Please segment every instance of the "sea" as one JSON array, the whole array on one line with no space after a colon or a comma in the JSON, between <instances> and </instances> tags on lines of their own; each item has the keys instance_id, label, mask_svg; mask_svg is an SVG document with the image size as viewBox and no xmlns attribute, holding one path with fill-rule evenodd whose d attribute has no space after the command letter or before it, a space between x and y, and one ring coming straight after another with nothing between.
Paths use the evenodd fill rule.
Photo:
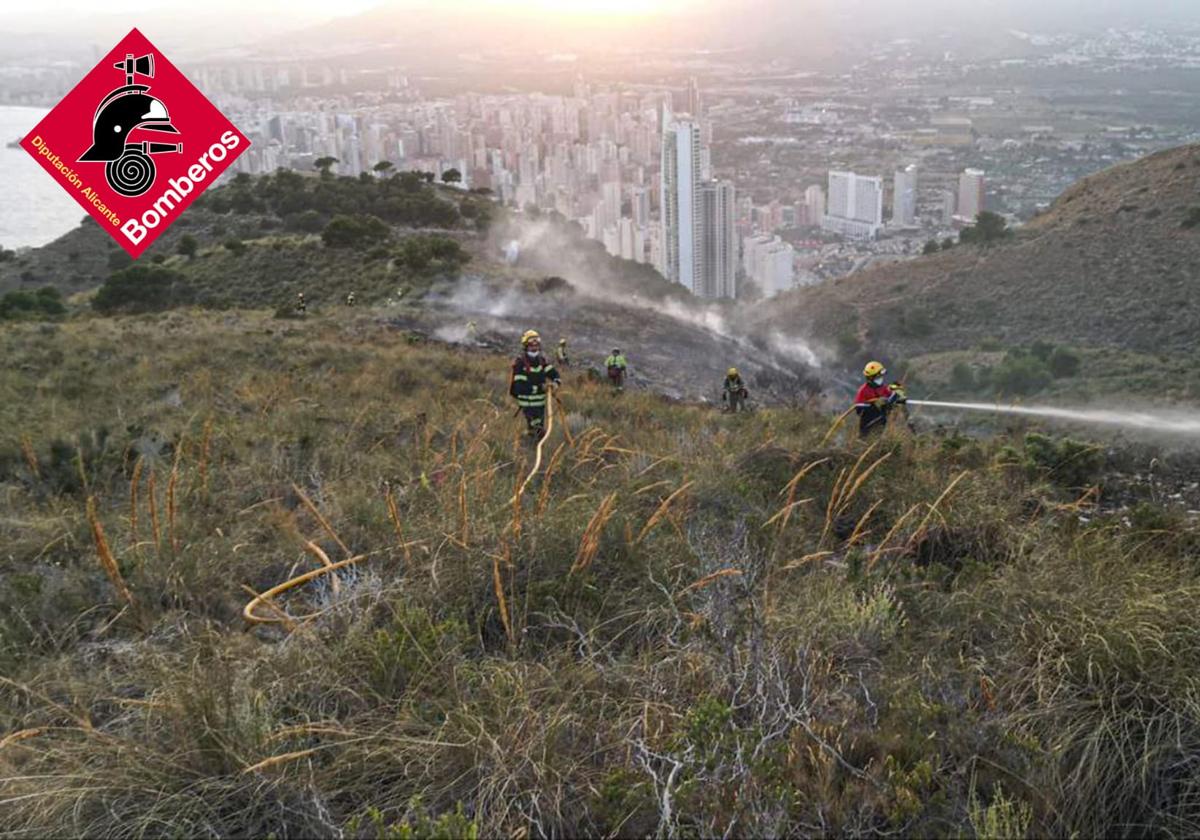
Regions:
<instances>
[{"instance_id":1,"label":"sea","mask_svg":"<svg viewBox=\"0 0 1200 840\"><path fill-rule=\"evenodd\" d=\"M0 106L0 247L11 249L44 245L76 227L85 215L83 208L21 147L9 148L8 143L22 139L47 113L46 109L28 107Z\"/></svg>"}]
</instances>

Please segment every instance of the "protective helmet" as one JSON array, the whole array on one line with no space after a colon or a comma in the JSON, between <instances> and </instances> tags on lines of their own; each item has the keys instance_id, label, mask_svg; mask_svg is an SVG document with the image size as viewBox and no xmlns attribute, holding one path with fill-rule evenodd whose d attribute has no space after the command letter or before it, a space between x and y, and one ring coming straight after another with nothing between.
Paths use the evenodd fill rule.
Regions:
<instances>
[{"instance_id":1,"label":"protective helmet","mask_svg":"<svg viewBox=\"0 0 1200 840\"><path fill-rule=\"evenodd\" d=\"M730 367L727 372L727 376L733 377L738 375L738 371L736 367Z\"/></svg>"},{"instance_id":2,"label":"protective helmet","mask_svg":"<svg viewBox=\"0 0 1200 840\"><path fill-rule=\"evenodd\" d=\"M540 336L536 331L531 329L526 331L521 338L521 346L527 346L531 341L536 340L540 342Z\"/></svg>"},{"instance_id":3,"label":"protective helmet","mask_svg":"<svg viewBox=\"0 0 1200 840\"><path fill-rule=\"evenodd\" d=\"M886 370L880 362L876 361L869 361L864 368L863 374L866 379L870 380L886 374Z\"/></svg>"},{"instance_id":4,"label":"protective helmet","mask_svg":"<svg viewBox=\"0 0 1200 840\"><path fill-rule=\"evenodd\" d=\"M620 348L613 348L612 353L613 355L617 355L621 353Z\"/></svg>"},{"instance_id":5,"label":"protective helmet","mask_svg":"<svg viewBox=\"0 0 1200 840\"><path fill-rule=\"evenodd\" d=\"M564 345L568 342L566 338L560 338L559 343L560 345Z\"/></svg>"}]
</instances>

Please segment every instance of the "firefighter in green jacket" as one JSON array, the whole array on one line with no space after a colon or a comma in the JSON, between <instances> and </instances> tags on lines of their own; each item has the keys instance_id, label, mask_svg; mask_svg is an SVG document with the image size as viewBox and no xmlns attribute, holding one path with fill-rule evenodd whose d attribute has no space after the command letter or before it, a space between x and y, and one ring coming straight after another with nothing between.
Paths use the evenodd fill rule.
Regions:
<instances>
[{"instance_id":1,"label":"firefighter in green jacket","mask_svg":"<svg viewBox=\"0 0 1200 840\"><path fill-rule=\"evenodd\" d=\"M614 348L611 354L605 359L605 365L610 383L613 385L614 391L619 392L623 390L624 383L627 366L627 361L619 348Z\"/></svg>"},{"instance_id":2,"label":"firefighter in green jacket","mask_svg":"<svg viewBox=\"0 0 1200 840\"><path fill-rule=\"evenodd\" d=\"M534 440L540 440L545 433L546 402L550 388L558 386L561 382L559 373L552 363L542 354L540 336L536 331L528 330L523 334L521 341L523 352L513 363L510 374L509 393L517 402L526 420L528 436Z\"/></svg>"},{"instance_id":3,"label":"firefighter in green jacket","mask_svg":"<svg viewBox=\"0 0 1200 840\"><path fill-rule=\"evenodd\" d=\"M726 404L726 410L735 413L741 410L745 410L745 402L748 397L748 391L736 367L732 367L727 370L727 375L723 383L723 399Z\"/></svg>"}]
</instances>

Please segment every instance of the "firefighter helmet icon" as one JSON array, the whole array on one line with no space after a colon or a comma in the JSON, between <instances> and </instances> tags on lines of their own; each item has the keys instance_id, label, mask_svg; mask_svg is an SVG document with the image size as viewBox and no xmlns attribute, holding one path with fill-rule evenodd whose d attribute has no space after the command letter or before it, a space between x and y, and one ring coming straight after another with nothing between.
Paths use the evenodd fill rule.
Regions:
<instances>
[{"instance_id":1,"label":"firefighter helmet icon","mask_svg":"<svg viewBox=\"0 0 1200 840\"><path fill-rule=\"evenodd\" d=\"M82 162L105 162L105 177L110 187L122 196L135 197L144 194L154 183L156 171L151 155L182 152L182 143L165 143L129 139L135 129L175 134L180 133L172 124L165 104L158 98L148 95L149 85L135 84L135 76L154 77L154 59L152 54L135 57L127 53L124 60L112 65L125 73L125 84L109 93L101 102L94 117L92 146L78 159Z\"/></svg>"}]
</instances>

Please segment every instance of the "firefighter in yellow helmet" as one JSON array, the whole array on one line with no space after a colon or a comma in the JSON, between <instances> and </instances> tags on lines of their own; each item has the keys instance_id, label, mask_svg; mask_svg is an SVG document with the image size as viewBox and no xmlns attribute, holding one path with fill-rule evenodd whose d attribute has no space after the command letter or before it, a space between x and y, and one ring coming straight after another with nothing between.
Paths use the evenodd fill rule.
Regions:
<instances>
[{"instance_id":1,"label":"firefighter in yellow helmet","mask_svg":"<svg viewBox=\"0 0 1200 840\"><path fill-rule=\"evenodd\" d=\"M558 386L561 382L559 373L552 363L543 355L539 333L529 329L521 337L522 353L513 363L510 373L509 393L515 399L526 420L528 437L539 441L545 432L546 399L550 388Z\"/></svg>"},{"instance_id":2,"label":"firefighter in yellow helmet","mask_svg":"<svg viewBox=\"0 0 1200 840\"><path fill-rule=\"evenodd\" d=\"M859 417L859 427L860 437L866 437L872 433L883 430L886 426L889 413L896 406L906 402L906 395L903 385L897 381L890 386L885 383L886 369L879 361L869 361L863 370L864 382L857 393L854 407Z\"/></svg>"},{"instance_id":3,"label":"firefighter in yellow helmet","mask_svg":"<svg viewBox=\"0 0 1200 840\"><path fill-rule=\"evenodd\" d=\"M555 351L555 360L558 365L564 368L570 367L570 363L567 346L567 339L563 336L559 341Z\"/></svg>"},{"instance_id":4,"label":"firefighter in yellow helmet","mask_svg":"<svg viewBox=\"0 0 1200 840\"><path fill-rule=\"evenodd\" d=\"M748 391L736 367L730 367L724 380L722 398L726 405L726 410L735 413L744 409L746 400L748 396Z\"/></svg>"}]
</instances>

